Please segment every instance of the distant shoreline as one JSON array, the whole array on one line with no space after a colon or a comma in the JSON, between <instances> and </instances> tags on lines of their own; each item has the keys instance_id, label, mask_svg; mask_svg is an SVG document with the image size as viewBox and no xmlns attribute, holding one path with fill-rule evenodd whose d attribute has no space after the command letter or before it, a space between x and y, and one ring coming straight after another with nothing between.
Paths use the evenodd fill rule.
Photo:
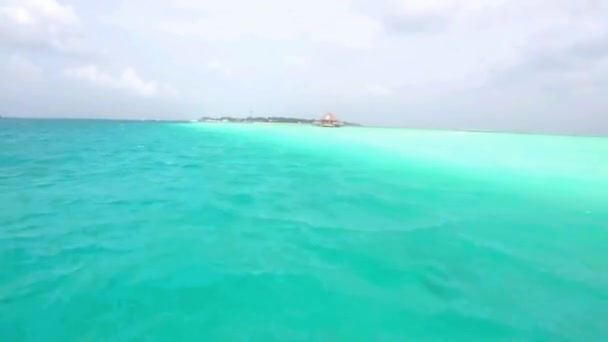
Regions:
<instances>
[{"instance_id":1,"label":"distant shoreline","mask_svg":"<svg viewBox=\"0 0 608 342\"><path fill-rule=\"evenodd\" d=\"M416 130L431 131L452 132L475 133L498 134L546 135L551 136L561 136L587 138L608 138L608 133L595 133L573 132L526 130L507 130L485 129L446 128L421 126L394 126L372 125L365 125L346 123L345 126L397 130ZM7 116L2 116L0 122L5 121L19 120L44 121L101 121L106 122L115 121L129 123L153 122L158 123L178 123L201 122L217 122L222 123L222 121L201 121L201 119L148 119L126 118L82 117L39 117L31 116L27 117ZM289 123L287 122L276 122L260 121L260 123ZM306 123L316 121L309 119L300 119ZM239 123L239 121L233 121L233 123Z\"/></svg>"},{"instance_id":2,"label":"distant shoreline","mask_svg":"<svg viewBox=\"0 0 608 342\"><path fill-rule=\"evenodd\" d=\"M224 116L222 117L201 117L196 121L203 122L217 122L240 123L278 123L301 124L308 124L312 125L318 122L318 120L298 118L286 117L253 117L239 118ZM361 126L360 124L349 122L342 121L341 124L343 126Z\"/></svg>"}]
</instances>

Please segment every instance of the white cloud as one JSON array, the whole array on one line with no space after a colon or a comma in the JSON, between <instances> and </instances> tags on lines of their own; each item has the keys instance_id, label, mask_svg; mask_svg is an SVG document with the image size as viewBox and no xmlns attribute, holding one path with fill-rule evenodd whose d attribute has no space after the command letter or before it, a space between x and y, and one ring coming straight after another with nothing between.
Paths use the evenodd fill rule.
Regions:
<instances>
[{"instance_id":1,"label":"white cloud","mask_svg":"<svg viewBox=\"0 0 608 342\"><path fill-rule=\"evenodd\" d=\"M395 91L391 87L384 85L376 84L372 84L367 87L367 89L372 95L379 96L388 96L392 95Z\"/></svg>"},{"instance_id":2,"label":"white cloud","mask_svg":"<svg viewBox=\"0 0 608 342\"><path fill-rule=\"evenodd\" d=\"M18 24L24 24L28 25L35 24L49 24L72 25L78 23L78 18L72 7L63 5L54 0L21 0L17 1L13 0L0 7L0 13L4 18L12 21Z\"/></svg>"},{"instance_id":3,"label":"white cloud","mask_svg":"<svg viewBox=\"0 0 608 342\"><path fill-rule=\"evenodd\" d=\"M395 0L396 6L388 24L397 23L398 39L408 40L413 52L408 57L417 68L406 68L410 70L427 68L432 65L433 70L423 77L416 78L415 83L425 80L439 80L443 83L454 81L460 85L471 82L479 84L489 79L496 70L503 70L521 64L543 52L564 49L588 40L604 40L608 32L608 26L605 19L608 15L608 6L596 2L560 0ZM426 24L430 31L419 30L421 22Z\"/></svg>"},{"instance_id":4,"label":"white cloud","mask_svg":"<svg viewBox=\"0 0 608 342\"><path fill-rule=\"evenodd\" d=\"M509 119L514 112L539 116L532 97L555 100L556 111L568 112L559 93L574 94L573 89L583 89L597 97L584 102L572 95L571 102L604 104L608 73L605 60L608 32L608 2L603 0L580 1L566 0L318 0L302 1L280 0L114 0L95 2L80 0L0 0L0 47L11 53L25 47L18 53L48 68L52 88L62 89L62 83L76 81L51 79L52 67L91 65L66 71L67 76L99 86L144 96L165 95L169 88L154 80L171 79L172 84L180 85L181 100L169 104L191 113L200 108L221 112L246 113L252 109L277 114L295 109L316 112L319 107L331 107L342 113L364 116L370 113L368 105L373 104L373 109L392 114L394 123L408 111L422 119L436 117L435 123L446 119L446 111L460 111L459 115L504 111ZM86 43L90 38L98 49L107 49L106 60L95 54L78 54L84 61L74 63L73 55L56 51L74 51L78 41ZM594 51L577 54L570 53L584 42L597 45ZM135 69L104 69L110 59L120 67L139 61ZM21 76L13 73L2 82L8 90ZM13 60L14 69L28 70L26 62ZM8 60L0 55L2 70L8 68ZM530 100L526 103L513 100L525 95ZM83 94L91 91L91 87L82 87ZM23 87L22 92L27 94L32 88Z\"/></svg>"},{"instance_id":5,"label":"white cloud","mask_svg":"<svg viewBox=\"0 0 608 342\"><path fill-rule=\"evenodd\" d=\"M309 64L309 58L305 56L293 55L292 56L288 56L285 58L285 62L289 65L296 66L303 66Z\"/></svg>"},{"instance_id":6,"label":"white cloud","mask_svg":"<svg viewBox=\"0 0 608 342\"><path fill-rule=\"evenodd\" d=\"M217 60L208 60L206 64L206 69L210 71L221 75L226 77L230 77L233 75L233 71L231 67Z\"/></svg>"},{"instance_id":7,"label":"white cloud","mask_svg":"<svg viewBox=\"0 0 608 342\"><path fill-rule=\"evenodd\" d=\"M125 86L125 88L132 90L139 94L143 96L151 96L156 95L159 87L155 81L146 82L141 79L133 68L129 67L123 71L121 78L122 82Z\"/></svg>"},{"instance_id":8,"label":"white cloud","mask_svg":"<svg viewBox=\"0 0 608 342\"><path fill-rule=\"evenodd\" d=\"M64 74L69 77L81 79L86 80L94 84L107 87L113 87L117 86L118 82L114 78L107 74L101 72L96 65L91 65L75 68L70 68L65 70Z\"/></svg>"},{"instance_id":9,"label":"white cloud","mask_svg":"<svg viewBox=\"0 0 608 342\"><path fill-rule=\"evenodd\" d=\"M98 66L94 65L89 65L87 66L66 69L64 73L67 77L84 80L94 85L108 88L121 89L127 90L141 96L148 97L157 95L161 89L168 89L168 87L159 84L155 81L146 81L142 80L135 70L131 66L124 69L120 76L113 76L100 70Z\"/></svg>"},{"instance_id":10,"label":"white cloud","mask_svg":"<svg viewBox=\"0 0 608 342\"><path fill-rule=\"evenodd\" d=\"M25 25L31 25L37 23L34 17L27 9L20 7L2 6L4 7L0 7L0 14L3 18L14 22L18 24Z\"/></svg>"},{"instance_id":11,"label":"white cloud","mask_svg":"<svg viewBox=\"0 0 608 342\"><path fill-rule=\"evenodd\" d=\"M68 50L71 43L71 39L75 34L78 29L80 21L75 11L71 6L63 5L55 0L10 0L0 6L0 43L5 43L22 45L41 46L59 50Z\"/></svg>"},{"instance_id":12,"label":"white cloud","mask_svg":"<svg viewBox=\"0 0 608 342\"><path fill-rule=\"evenodd\" d=\"M18 55L11 55L8 61L7 65L9 70L13 71L27 78L34 79L39 78L42 72L41 68L36 65L28 59Z\"/></svg>"},{"instance_id":13,"label":"white cloud","mask_svg":"<svg viewBox=\"0 0 608 342\"><path fill-rule=\"evenodd\" d=\"M429 0L401 0L400 3L402 11L418 14L443 14L447 12L454 14L454 12L467 12L480 11L486 8L501 5L507 2L506 0Z\"/></svg>"},{"instance_id":14,"label":"white cloud","mask_svg":"<svg viewBox=\"0 0 608 342\"><path fill-rule=\"evenodd\" d=\"M244 1L234 0L215 1L209 0L198 1L189 0L175 1L176 8L186 10L196 19L188 20L164 19L159 26L160 30L176 35L197 37L210 41L236 41L249 38L259 38L279 41L306 40L319 43L329 43L351 48L367 48L373 46L377 36L381 34L382 26L378 21L354 10L350 0L311 0L303 2L276 0Z\"/></svg>"}]
</instances>

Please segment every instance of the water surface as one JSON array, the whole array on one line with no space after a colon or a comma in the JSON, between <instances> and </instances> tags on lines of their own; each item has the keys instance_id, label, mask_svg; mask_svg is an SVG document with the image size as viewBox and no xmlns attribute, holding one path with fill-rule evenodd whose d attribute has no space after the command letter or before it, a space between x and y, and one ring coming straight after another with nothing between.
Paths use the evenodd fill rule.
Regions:
<instances>
[{"instance_id":1,"label":"water surface","mask_svg":"<svg viewBox=\"0 0 608 342\"><path fill-rule=\"evenodd\" d=\"M88 121L4 120L0 121L0 341L180 340L329 341L467 341L476 340L605 341L608 336L608 257L608 138L476 133L367 128L326 129L299 125L247 125Z\"/></svg>"}]
</instances>

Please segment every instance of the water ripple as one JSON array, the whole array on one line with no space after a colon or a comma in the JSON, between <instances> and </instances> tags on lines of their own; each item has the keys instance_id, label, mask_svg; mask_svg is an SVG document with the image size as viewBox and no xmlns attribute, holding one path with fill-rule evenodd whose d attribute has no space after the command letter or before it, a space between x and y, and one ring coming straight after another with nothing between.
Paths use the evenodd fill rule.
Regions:
<instances>
[{"instance_id":1,"label":"water ripple","mask_svg":"<svg viewBox=\"0 0 608 342\"><path fill-rule=\"evenodd\" d=\"M605 141L475 135L374 129L317 130L313 128L265 125L196 125L156 123L2 120L0 124L0 269L0 341L54 341L167 339L207 340L561 340L592 341L608 335L602 317L608 316L608 279L604 247L608 242L608 221L602 175L573 171L598 170L608 152ZM547 146L573 152L554 160L542 153ZM487 145L517 160L499 160L487 153Z\"/></svg>"}]
</instances>

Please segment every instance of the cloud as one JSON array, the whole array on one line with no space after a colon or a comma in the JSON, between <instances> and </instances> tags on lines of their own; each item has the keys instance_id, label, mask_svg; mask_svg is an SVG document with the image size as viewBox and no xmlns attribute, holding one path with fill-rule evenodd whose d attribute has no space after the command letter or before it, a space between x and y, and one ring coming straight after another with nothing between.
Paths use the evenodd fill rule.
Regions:
<instances>
[{"instance_id":1,"label":"cloud","mask_svg":"<svg viewBox=\"0 0 608 342\"><path fill-rule=\"evenodd\" d=\"M26 9L21 7L16 7L4 6L0 8L0 13L2 17L9 20L21 25L32 25L36 23L35 19L30 12Z\"/></svg>"},{"instance_id":2,"label":"cloud","mask_svg":"<svg viewBox=\"0 0 608 342\"><path fill-rule=\"evenodd\" d=\"M15 54L10 56L7 63L8 70L17 73L21 78L32 79L38 79L41 77L42 71L40 67L36 65L28 59Z\"/></svg>"},{"instance_id":3,"label":"cloud","mask_svg":"<svg viewBox=\"0 0 608 342\"><path fill-rule=\"evenodd\" d=\"M394 94L394 90L390 87L385 85L376 84L372 84L367 87L368 92L373 95L382 97L387 96Z\"/></svg>"},{"instance_id":4,"label":"cloud","mask_svg":"<svg viewBox=\"0 0 608 342\"><path fill-rule=\"evenodd\" d=\"M145 81L141 79L137 73L131 66L124 69L120 76L113 76L100 70L98 66L94 65L89 65L75 68L69 68L64 71L64 75L71 78L83 80L100 87L126 90L144 97L151 97L157 95L161 89L167 89L167 87L159 84L155 81Z\"/></svg>"},{"instance_id":5,"label":"cloud","mask_svg":"<svg viewBox=\"0 0 608 342\"><path fill-rule=\"evenodd\" d=\"M225 77L230 77L234 74L232 68L217 60L208 60L206 64L206 68L210 71L221 75Z\"/></svg>"},{"instance_id":6,"label":"cloud","mask_svg":"<svg viewBox=\"0 0 608 342\"><path fill-rule=\"evenodd\" d=\"M410 34L429 33L435 33L439 31L447 31L454 25L463 24L467 25L472 23L486 15L494 9L504 5L505 1L499 0L396 0L391 2L392 6L389 6L382 17L382 21L389 32L393 32ZM521 0L510 0L516 2Z\"/></svg>"},{"instance_id":7,"label":"cloud","mask_svg":"<svg viewBox=\"0 0 608 342\"><path fill-rule=\"evenodd\" d=\"M490 7L499 6L509 2L506 0L430 0L401 0L399 2L401 10L408 13L427 14L431 13L435 14L473 12L479 12ZM511 1L521 1L519 0L508 0Z\"/></svg>"},{"instance_id":8,"label":"cloud","mask_svg":"<svg viewBox=\"0 0 608 342\"><path fill-rule=\"evenodd\" d=\"M608 32L604 39L592 40L578 43L565 47L560 47L538 50L528 56L519 63L498 71L495 80L500 86L513 87L535 87L561 93L565 92L598 91L608 86Z\"/></svg>"},{"instance_id":9,"label":"cloud","mask_svg":"<svg viewBox=\"0 0 608 342\"><path fill-rule=\"evenodd\" d=\"M362 13L355 11L351 0L335 0L331 1L315 0L300 2L277 0L244 1L234 0L215 1L209 0L198 1L190 0L182 0L168 6L172 10L188 11L188 18L173 18L163 17L158 27L160 31L173 35L199 38L210 42L235 41L246 39L263 39L275 41L289 41L302 40L317 43L327 43L349 48L368 48L373 46L377 37L382 34L383 27L380 22Z\"/></svg>"},{"instance_id":10,"label":"cloud","mask_svg":"<svg viewBox=\"0 0 608 342\"><path fill-rule=\"evenodd\" d=\"M383 22L389 32L409 34L416 33L429 33L442 31L446 28L447 22L444 18L434 15L422 15L400 14L390 14L383 18Z\"/></svg>"},{"instance_id":11,"label":"cloud","mask_svg":"<svg viewBox=\"0 0 608 342\"><path fill-rule=\"evenodd\" d=\"M127 115L143 104L162 103L186 114L200 110L246 115L251 110L277 115L293 112L314 114L333 107L341 116L357 121L411 124L426 122L430 125L483 127L490 124L505 125L513 121L522 125L554 122L551 116L573 117L579 107L605 112L608 87L608 22L608 2L601 0L578 1L566 0L322 0L300 1L268 0L111 0L100 2L77 0L0 0L0 54L0 69L8 71L10 54L18 54L11 62L13 72L0 81L2 89L12 91L3 99L28 98L35 89L60 103L59 93L72 94L75 88L87 101L86 111L93 112L95 106L108 109L105 99L115 97L118 92L139 96L120 97L124 102L112 101L112 113ZM87 45L108 51L106 55L88 54L81 61L74 61L74 53ZM44 79L32 86L19 81L36 68L45 70ZM171 90L159 80L169 80L181 90L179 102L167 95ZM54 71L74 67L65 71L65 77L55 78ZM109 65L134 68L108 69ZM74 104L72 111L85 113ZM387 115L374 117L379 111ZM100 96L85 96L93 92Z\"/></svg>"},{"instance_id":12,"label":"cloud","mask_svg":"<svg viewBox=\"0 0 608 342\"><path fill-rule=\"evenodd\" d=\"M7 45L13 48L44 49L67 54L77 54L90 53L82 45L82 23L73 7L62 4L55 0L8 0L4 5L0 5L0 45Z\"/></svg>"},{"instance_id":13,"label":"cloud","mask_svg":"<svg viewBox=\"0 0 608 342\"><path fill-rule=\"evenodd\" d=\"M284 58L287 65L296 66L302 66L306 65L310 63L310 59L306 56L296 55L291 55Z\"/></svg>"},{"instance_id":14,"label":"cloud","mask_svg":"<svg viewBox=\"0 0 608 342\"><path fill-rule=\"evenodd\" d=\"M0 6L0 14L6 19L18 25L73 25L78 23L78 18L72 7L62 5L54 0L24 0L14 1L14 0L3 6Z\"/></svg>"}]
</instances>

